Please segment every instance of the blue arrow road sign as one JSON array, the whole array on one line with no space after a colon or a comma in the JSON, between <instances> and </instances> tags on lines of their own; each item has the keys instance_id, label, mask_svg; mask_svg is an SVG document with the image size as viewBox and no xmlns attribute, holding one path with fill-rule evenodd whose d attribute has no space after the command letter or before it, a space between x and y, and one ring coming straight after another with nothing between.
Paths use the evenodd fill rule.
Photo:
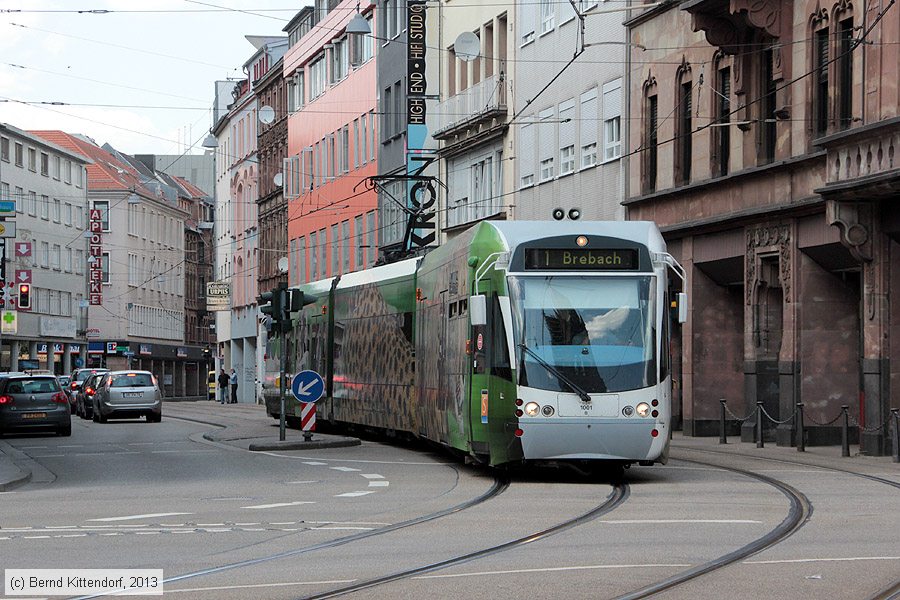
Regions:
<instances>
[{"instance_id":1,"label":"blue arrow road sign","mask_svg":"<svg viewBox=\"0 0 900 600\"><path fill-rule=\"evenodd\" d=\"M306 370L300 372L294 376L291 385L291 391L294 397L301 402L312 403L317 401L322 397L325 388L324 379L317 372L310 370Z\"/></svg>"}]
</instances>

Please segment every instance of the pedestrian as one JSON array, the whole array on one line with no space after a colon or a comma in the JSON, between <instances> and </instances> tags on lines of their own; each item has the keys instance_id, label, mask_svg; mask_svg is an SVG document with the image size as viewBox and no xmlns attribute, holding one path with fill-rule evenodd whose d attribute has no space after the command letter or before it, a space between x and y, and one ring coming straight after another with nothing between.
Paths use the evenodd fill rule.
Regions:
<instances>
[{"instance_id":1,"label":"pedestrian","mask_svg":"<svg viewBox=\"0 0 900 600\"><path fill-rule=\"evenodd\" d=\"M230 376L231 394L231 403L237 403L237 392L238 382L237 375L234 369L232 367Z\"/></svg>"},{"instance_id":2,"label":"pedestrian","mask_svg":"<svg viewBox=\"0 0 900 600\"><path fill-rule=\"evenodd\" d=\"M219 395L219 403L222 404L226 403L227 399L227 394L229 382L229 378L224 369L222 367L218 376L217 380Z\"/></svg>"}]
</instances>

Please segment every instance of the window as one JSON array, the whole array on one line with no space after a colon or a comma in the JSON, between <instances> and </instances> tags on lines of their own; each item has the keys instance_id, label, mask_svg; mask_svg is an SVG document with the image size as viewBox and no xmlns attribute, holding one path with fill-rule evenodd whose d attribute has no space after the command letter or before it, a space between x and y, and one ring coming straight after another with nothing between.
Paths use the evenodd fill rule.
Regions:
<instances>
[{"instance_id":1,"label":"window","mask_svg":"<svg viewBox=\"0 0 900 600\"><path fill-rule=\"evenodd\" d=\"M327 277L327 245L326 228L319 229L319 246L320 268L320 277Z\"/></svg>"},{"instance_id":2,"label":"window","mask_svg":"<svg viewBox=\"0 0 900 600\"><path fill-rule=\"evenodd\" d=\"M376 141L375 116L375 110L368 112L369 117L368 122L370 136L368 145L369 149L369 160L373 161L376 160Z\"/></svg>"},{"instance_id":3,"label":"window","mask_svg":"<svg viewBox=\"0 0 900 600\"><path fill-rule=\"evenodd\" d=\"M110 257L108 252L103 252L101 259L102 283L106 284L110 284L110 265L109 261Z\"/></svg>"},{"instance_id":4,"label":"window","mask_svg":"<svg viewBox=\"0 0 900 600\"><path fill-rule=\"evenodd\" d=\"M559 112L559 141L560 175L566 175L574 172L576 164L575 155L575 138L576 128L574 119L575 115L575 100L571 99L559 104L558 108Z\"/></svg>"},{"instance_id":5,"label":"window","mask_svg":"<svg viewBox=\"0 0 900 600\"><path fill-rule=\"evenodd\" d=\"M14 150L15 165L20 167L24 167L24 149L22 143L15 143Z\"/></svg>"},{"instance_id":6,"label":"window","mask_svg":"<svg viewBox=\"0 0 900 600\"><path fill-rule=\"evenodd\" d=\"M657 178L658 104L657 94L647 95L645 102L644 145L645 150L643 154L642 169L643 167L643 191L646 193L652 192L656 190Z\"/></svg>"},{"instance_id":7,"label":"window","mask_svg":"<svg viewBox=\"0 0 900 600\"><path fill-rule=\"evenodd\" d=\"M580 98L581 112L580 122L581 146L581 169L592 167L597 164L597 144L598 138L597 134L598 104L598 89L595 87L582 94Z\"/></svg>"},{"instance_id":8,"label":"window","mask_svg":"<svg viewBox=\"0 0 900 600\"><path fill-rule=\"evenodd\" d=\"M0 184L0 200L6 201L10 200L10 190L9 183L4 182Z\"/></svg>"},{"instance_id":9,"label":"window","mask_svg":"<svg viewBox=\"0 0 900 600\"><path fill-rule=\"evenodd\" d=\"M713 173L717 176L727 176L730 157L730 110L731 72L729 66L717 70L717 81L713 103L716 111L716 122L719 126L713 127L714 163Z\"/></svg>"},{"instance_id":10,"label":"window","mask_svg":"<svg viewBox=\"0 0 900 600\"><path fill-rule=\"evenodd\" d=\"M359 119L355 119L353 122L353 157L354 161L353 164L353 168L356 169L360 166L360 140Z\"/></svg>"},{"instance_id":11,"label":"window","mask_svg":"<svg viewBox=\"0 0 900 600\"><path fill-rule=\"evenodd\" d=\"M297 259L296 263L297 265L298 283L303 283L307 281L306 262L306 237L302 237L298 240Z\"/></svg>"},{"instance_id":12,"label":"window","mask_svg":"<svg viewBox=\"0 0 900 600\"><path fill-rule=\"evenodd\" d=\"M128 286L137 287L140 282L140 272L138 266L138 255L134 253L128 253Z\"/></svg>"},{"instance_id":13,"label":"window","mask_svg":"<svg viewBox=\"0 0 900 600\"><path fill-rule=\"evenodd\" d=\"M837 100L836 105L838 112L838 124L841 130L850 127L853 118L852 109L852 102L853 30L853 19L849 18L838 22L838 37L839 51L836 68L837 80L836 84Z\"/></svg>"},{"instance_id":14,"label":"window","mask_svg":"<svg viewBox=\"0 0 900 600\"><path fill-rule=\"evenodd\" d=\"M40 265L45 268L49 267L50 261L50 247L49 242L40 242L40 248L41 252L40 257L41 260Z\"/></svg>"},{"instance_id":15,"label":"window","mask_svg":"<svg viewBox=\"0 0 900 600\"><path fill-rule=\"evenodd\" d=\"M334 224L330 226L331 242L331 275L334 276L338 274L340 270L341 260L341 250L342 240L339 239L339 224Z\"/></svg>"},{"instance_id":16,"label":"window","mask_svg":"<svg viewBox=\"0 0 900 600\"><path fill-rule=\"evenodd\" d=\"M365 165L368 161L368 137L367 116L363 114L360 119L360 130L361 128L360 137L361 141L360 154L360 166Z\"/></svg>"},{"instance_id":17,"label":"window","mask_svg":"<svg viewBox=\"0 0 900 600\"><path fill-rule=\"evenodd\" d=\"M679 78L679 85L676 90L678 103L677 109L676 134L675 179L678 184L686 184L690 182L691 176L692 150L692 136L693 132L692 123L692 83L690 79L690 72L688 71Z\"/></svg>"},{"instance_id":18,"label":"window","mask_svg":"<svg viewBox=\"0 0 900 600\"><path fill-rule=\"evenodd\" d=\"M27 209L28 213L32 216L36 216L37 206L37 196L35 191L29 191L27 198Z\"/></svg>"},{"instance_id":19,"label":"window","mask_svg":"<svg viewBox=\"0 0 900 600\"><path fill-rule=\"evenodd\" d=\"M58 244L53 244L51 249L50 262L50 267L56 270L60 270L61 266L61 246Z\"/></svg>"},{"instance_id":20,"label":"window","mask_svg":"<svg viewBox=\"0 0 900 600\"><path fill-rule=\"evenodd\" d=\"M85 262L84 255L84 251L80 249L75 250L74 273L79 275L84 273Z\"/></svg>"},{"instance_id":21,"label":"window","mask_svg":"<svg viewBox=\"0 0 900 600\"><path fill-rule=\"evenodd\" d=\"M538 133L540 176L539 181L543 182L551 180L555 176L554 161L556 150L555 127L552 121L555 111L554 107L542 111L539 115Z\"/></svg>"},{"instance_id":22,"label":"window","mask_svg":"<svg viewBox=\"0 0 900 600\"><path fill-rule=\"evenodd\" d=\"M42 219L49 220L49 211L50 201L49 196L45 195L41 195L41 204L40 215Z\"/></svg>"},{"instance_id":23,"label":"window","mask_svg":"<svg viewBox=\"0 0 900 600\"><path fill-rule=\"evenodd\" d=\"M16 204L16 211L20 213L24 212L24 201L25 203L24 189L17 186L15 189L15 195L13 200ZM8 188L7 191L8 194Z\"/></svg>"},{"instance_id":24,"label":"window","mask_svg":"<svg viewBox=\"0 0 900 600\"><path fill-rule=\"evenodd\" d=\"M40 157L40 166L41 170L40 171L41 175L45 176L49 176L49 156L47 153L41 152Z\"/></svg>"},{"instance_id":25,"label":"window","mask_svg":"<svg viewBox=\"0 0 900 600\"><path fill-rule=\"evenodd\" d=\"M73 205L67 202L64 206L63 216L64 220L64 225L71 226L73 222Z\"/></svg>"},{"instance_id":26,"label":"window","mask_svg":"<svg viewBox=\"0 0 900 600\"><path fill-rule=\"evenodd\" d=\"M110 230L109 223L109 201L95 201L93 204L93 210L100 210L100 217L102 226L102 230L106 232ZM157 233L156 239L159 240L159 236Z\"/></svg>"},{"instance_id":27,"label":"window","mask_svg":"<svg viewBox=\"0 0 900 600\"><path fill-rule=\"evenodd\" d=\"M760 126L758 142L759 148L757 161L761 164L769 164L775 160L776 124L775 105L776 101L775 90L776 86L773 77L773 66L774 54L772 48L767 48L761 55L761 67L759 71L761 95L761 101L759 105Z\"/></svg>"},{"instance_id":28,"label":"window","mask_svg":"<svg viewBox=\"0 0 900 600\"><path fill-rule=\"evenodd\" d=\"M70 159L66 159L64 169L64 183L70 184L72 180L72 163Z\"/></svg>"},{"instance_id":29,"label":"window","mask_svg":"<svg viewBox=\"0 0 900 600\"><path fill-rule=\"evenodd\" d=\"M541 33L543 34L552 30L555 26L555 15L554 0L540 0L541 20Z\"/></svg>"},{"instance_id":30,"label":"window","mask_svg":"<svg viewBox=\"0 0 900 600\"><path fill-rule=\"evenodd\" d=\"M400 8L400 0L384 0L382 7L380 11L382 15L382 25L381 29L384 33L386 38L390 39L398 36L403 29L403 18L406 12Z\"/></svg>"},{"instance_id":31,"label":"window","mask_svg":"<svg viewBox=\"0 0 900 600\"><path fill-rule=\"evenodd\" d=\"M372 265L375 263L376 255L376 226L375 211L371 211L366 214L368 237L367 265Z\"/></svg>"},{"instance_id":32,"label":"window","mask_svg":"<svg viewBox=\"0 0 900 600\"><path fill-rule=\"evenodd\" d=\"M518 159L520 174L519 188L525 188L534 185L534 168L535 134L536 126L529 123L522 124L519 134L518 147Z\"/></svg>"},{"instance_id":33,"label":"window","mask_svg":"<svg viewBox=\"0 0 900 600\"><path fill-rule=\"evenodd\" d=\"M54 198L52 202L52 220L57 223L61 222L61 200Z\"/></svg>"},{"instance_id":34,"label":"window","mask_svg":"<svg viewBox=\"0 0 900 600\"><path fill-rule=\"evenodd\" d=\"M383 95L382 112L382 131L384 131L389 138L394 130L394 118L392 110L393 106L392 96L393 92L393 86L389 86L384 89Z\"/></svg>"},{"instance_id":35,"label":"window","mask_svg":"<svg viewBox=\"0 0 900 600\"><path fill-rule=\"evenodd\" d=\"M350 260L350 243L351 239L350 232L350 224L349 220L346 220L341 223L341 236L340 245L342 257L342 272L346 273L351 271Z\"/></svg>"},{"instance_id":36,"label":"window","mask_svg":"<svg viewBox=\"0 0 900 600\"><path fill-rule=\"evenodd\" d=\"M37 168L37 151L33 148L28 148L28 167L31 172L36 172Z\"/></svg>"},{"instance_id":37,"label":"window","mask_svg":"<svg viewBox=\"0 0 900 600\"><path fill-rule=\"evenodd\" d=\"M603 85L604 151L603 160L608 161L618 158L621 154L621 114L622 80L618 79Z\"/></svg>"},{"instance_id":38,"label":"window","mask_svg":"<svg viewBox=\"0 0 900 600\"><path fill-rule=\"evenodd\" d=\"M64 255L64 268L65 272L72 272L73 258L73 252L72 248L66 247Z\"/></svg>"},{"instance_id":39,"label":"window","mask_svg":"<svg viewBox=\"0 0 900 600\"><path fill-rule=\"evenodd\" d=\"M309 92L310 96L310 100L317 98L323 94L325 90L326 76L326 64L324 54L320 54L317 58L312 61L309 68L310 74L310 87Z\"/></svg>"},{"instance_id":40,"label":"window","mask_svg":"<svg viewBox=\"0 0 900 600\"><path fill-rule=\"evenodd\" d=\"M81 188L83 184L84 174L85 173L84 168L80 165L75 165L75 187Z\"/></svg>"},{"instance_id":41,"label":"window","mask_svg":"<svg viewBox=\"0 0 900 600\"><path fill-rule=\"evenodd\" d=\"M318 272L318 241L317 232L310 232L310 276L311 280L315 280L319 279Z\"/></svg>"},{"instance_id":42,"label":"window","mask_svg":"<svg viewBox=\"0 0 900 600\"><path fill-rule=\"evenodd\" d=\"M334 84L340 81L346 77L349 71L349 44L346 37L332 42L331 57L331 74L330 83Z\"/></svg>"},{"instance_id":43,"label":"window","mask_svg":"<svg viewBox=\"0 0 900 600\"><path fill-rule=\"evenodd\" d=\"M345 125L339 132L339 151L340 173L347 173L350 171L349 160L349 147L350 143L349 136L349 126Z\"/></svg>"},{"instance_id":44,"label":"window","mask_svg":"<svg viewBox=\"0 0 900 600\"><path fill-rule=\"evenodd\" d=\"M54 179L59 180L61 176L61 157L57 155L53 155L52 165L53 171L52 175Z\"/></svg>"},{"instance_id":45,"label":"window","mask_svg":"<svg viewBox=\"0 0 900 600\"><path fill-rule=\"evenodd\" d=\"M62 291L60 294L60 302L61 308L60 312L61 316L72 316L72 307L71 292L66 291Z\"/></svg>"},{"instance_id":46,"label":"window","mask_svg":"<svg viewBox=\"0 0 900 600\"><path fill-rule=\"evenodd\" d=\"M0 159L6 162L10 162L10 146L9 139L5 137L0 137Z\"/></svg>"},{"instance_id":47,"label":"window","mask_svg":"<svg viewBox=\"0 0 900 600\"><path fill-rule=\"evenodd\" d=\"M356 235L356 249L355 268L360 269L364 268L364 254L365 236L363 228L363 218L361 215L354 218L354 227Z\"/></svg>"},{"instance_id":48,"label":"window","mask_svg":"<svg viewBox=\"0 0 900 600\"><path fill-rule=\"evenodd\" d=\"M360 35L350 35L350 64L354 67L358 67L374 57L374 29L371 14L366 20L372 34Z\"/></svg>"}]
</instances>

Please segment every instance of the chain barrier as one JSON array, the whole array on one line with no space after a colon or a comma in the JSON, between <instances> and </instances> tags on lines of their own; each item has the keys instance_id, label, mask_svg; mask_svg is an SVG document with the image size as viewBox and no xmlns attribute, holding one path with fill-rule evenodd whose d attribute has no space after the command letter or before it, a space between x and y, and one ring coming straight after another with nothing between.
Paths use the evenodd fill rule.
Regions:
<instances>
[{"instance_id":1,"label":"chain barrier","mask_svg":"<svg viewBox=\"0 0 900 600\"><path fill-rule=\"evenodd\" d=\"M851 416L850 427L857 427L864 432L869 433L875 433L886 429L889 425L891 420L891 416L888 416L886 420L881 424L876 427L870 427L860 426L856 418Z\"/></svg>"},{"instance_id":2,"label":"chain barrier","mask_svg":"<svg viewBox=\"0 0 900 600\"><path fill-rule=\"evenodd\" d=\"M788 423L793 421L796 416L798 411L795 409L793 413L786 419L782 420L778 420L774 418L766 411L764 407L761 406L760 408L763 414L771 421L775 424L779 425Z\"/></svg>"},{"instance_id":3,"label":"chain barrier","mask_svg":"<svg viewBox=\"0 0 900 600\"><path fill-rule=\"evenodd\" d=\"M804 418L814 424L823 427L832 425L838 421L843 415L843 411L841 410L835 418L827 422L820 422L815 419L808 413L804 411Z\"/></svg>"},{"instance_id":4,"label":"chain barrier","mask_svg":"<svg viewBox=\"0 0 900 600\"><path fill-rule=\"evenodd\" d=\"M741 418L734 414L727 406L723 401L722 405L727 413L735 420L741 422L741 423L745 422L751 418L756 414L756 410L754 407L751 411L745 418Z\"/></svg>"}]
</instances>

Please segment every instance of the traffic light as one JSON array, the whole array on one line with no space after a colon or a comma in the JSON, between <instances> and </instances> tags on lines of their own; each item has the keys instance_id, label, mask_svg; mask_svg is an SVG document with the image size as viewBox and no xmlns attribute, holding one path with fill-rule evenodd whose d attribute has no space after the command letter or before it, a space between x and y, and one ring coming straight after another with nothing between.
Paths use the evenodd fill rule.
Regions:
<instances>
[{"instance_id":1,"label":"traffic light","mask_svg":"<svg viewBox=\"0 0 900 600\"><path fill-rule=\"evenodd\" d=\"M31 305L31 299L30 295L31 289L31 285L26 283L20 283L19 286L19 291L18 308L23 309L30 309Z\"/></svg>"},{"instance_id":2,"label":"traffic light","mask_svg":"<svg viewBox=\"0 0 900 600\"><path fill-rule=\"evenodd\" d=\"M258 302L261 313L270 317L274 323L281 320L283 310L282 306L283 292L280 288L276 288L268 292L265 292L258 297Z\"/></svg>"}]
</instances>

